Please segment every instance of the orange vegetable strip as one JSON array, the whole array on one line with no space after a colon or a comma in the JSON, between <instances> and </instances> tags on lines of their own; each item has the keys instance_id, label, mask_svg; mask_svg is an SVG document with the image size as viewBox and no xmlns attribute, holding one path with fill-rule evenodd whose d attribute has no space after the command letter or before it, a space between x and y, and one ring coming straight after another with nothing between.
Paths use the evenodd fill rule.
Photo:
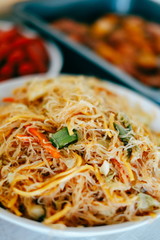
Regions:
<instances>
[{"instance_id":1,"label":"orange vegetable strip","mask_svg":"<svg viewBox=\"0 0 160 240\"><path fill-rule=\"evenodd\" d=\"M114 165L116 170L117 170L119 177L120 180L122 180L120 181L124 183L125 182L125 178L126 180L128 176L127 175L125 172L124 168L123 170L123 165L116 160L117 159L112 158L111 161Z\"/></svg>"},{"instance_id":2,"label":"orange vegetable strip","mask_svg":"<svg viewBox=\"0 0 160 240\"><path fill-rule=\"evenodd\" d=\"M30 136L26 135L19 134L15 136L17 137L15 138L17 138L22 141L27 142L29 142Z\"/></svg>"},{"instance_id":3,"label":"orange vegetable strip","mask_svg":"<svg viewBox=\"0 0 160 240\"><path fill-rule=\"evenodd\" d=\"M11 97L5 97L7 98L3 98L2 101L5 102L15 102L15 99Z\"/></svg>"},{"instance_id":4,"label":"orange vegetable strip","mask_svg":"<svg viewBox=\"0 0 160 240\"><path fill-rule=\"evenodd\" d=\"M53 158L58 158L60 157L60 153L57 150L49 141L44 134L40 132L35 128L30 128L28 129L29 133L30 133L34 136L32 137L36 137L37 138L40 145L47 151L51 154Z\"/></svg>"}]
</instances>

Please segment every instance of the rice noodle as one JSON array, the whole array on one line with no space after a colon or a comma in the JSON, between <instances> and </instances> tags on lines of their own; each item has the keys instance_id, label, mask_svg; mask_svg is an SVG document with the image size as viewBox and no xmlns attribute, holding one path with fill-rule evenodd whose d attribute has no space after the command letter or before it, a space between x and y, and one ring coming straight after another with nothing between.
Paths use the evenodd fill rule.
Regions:
<instances>
[{"instance_id":1,"label":"rice noodle","mask_svg":"<svg viewBox=\"0 0 160 240\"><path fill-rule=\"evenodd\" d=\"M143 112L139 107L130 106L125 99L110 91L105 83L94 78L67 76L42 81L31 81L14 91L14 103L10 103L0 106L0 142L0 201L2 206L19 216L41 221L50 226L90 226L121 223L127 221L140 220L158 213L160 208L160 161L159 134L152 131L149 127L152 117ZM67 126L70 136L76 129L78 136L78 141L59 150L59 157L53 157L47 147L43 149L43 142L39 143L28 130L33 127L37 129L49 139L49 134L54 133ZM126 135L121 136L115 127L115 123L124 128L131 127ZM142 192L146 207L138 207L143 205L141 196ZM44 214L37 219L37 209ZM31 209L35 209L36 215L34 219L34 212L30 213ZM38 205L43 209L33 208Z\"/></svg>"}]
</instances>

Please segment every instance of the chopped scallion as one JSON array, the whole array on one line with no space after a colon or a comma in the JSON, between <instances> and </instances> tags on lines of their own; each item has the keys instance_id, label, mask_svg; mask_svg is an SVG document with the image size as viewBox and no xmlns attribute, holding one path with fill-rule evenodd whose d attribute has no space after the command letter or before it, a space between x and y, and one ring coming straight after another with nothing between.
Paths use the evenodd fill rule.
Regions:
<instances>
[{"instance_id":1,"label":"chopped scallion","mask_svg":"<svg viewBox=\"0 0 160 240\"><path fill-rule=\"evenodd\" d=\"M123 145L127 145L132 135L130 132L132 129L131 125L127 125L129 126L127 128L124 128L123 126L116 123L114 123L114 125L115 129L119 132L119 136L120 140L125 144ZM130 157L132 152L132 148L128 148L127 150L128 154L128 157Z\"/></svg>"},{"instance_id":2,"label":"chopped scallion","mask_svg":"<svg viewBox=\"0 0 160 240\"><path fill-rule=\"evenodd\" d=\"M69 128L65 127L63 128L57 132L53 134L50 134L50 140L53 146L54 146L59 149L63 148L64 147L69 145L78 141L78 137L77 132L76 130L73 130L74 134L70 135L69 134L68 129Z\"/></svg>"},{"instance_id":3,"label":"chopped scallion","mask_svg":"<svg viewBox=\"0 0 160 240\"><path fill-rule=\"evenodd\" d=\"M114 123L114 125L115 129L119 132L119 136L120 140L125 144L123 145L127 145L131 137L131 134L128 133L131 131L131 126L130 125L126 128L123 127L123 126L116 123Z\"/></svg>"}]
</instances>

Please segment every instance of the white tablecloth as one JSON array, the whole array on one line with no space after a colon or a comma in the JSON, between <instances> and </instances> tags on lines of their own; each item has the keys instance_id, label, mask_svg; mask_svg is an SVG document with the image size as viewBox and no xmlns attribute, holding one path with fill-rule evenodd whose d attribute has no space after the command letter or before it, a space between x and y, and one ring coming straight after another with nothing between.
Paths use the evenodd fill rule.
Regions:
<instances>
[{"instance_id":1,"label":"white tablecloth","mask_svg":"<svg viewBox=\"0 0 160 240\"><path fill-rule=\"evenodd\" d=\"M160 218L148 225L129 231L122 233L111 235L106 236L102 236L98 239L105 240L160 240ZM58 240L60 239L56 237L52 237L41 234L28 230L7 222L3 220L0 220L0 240L52 240ZM97 240L96 236L91 238L79 238L76 240ZM72 240L72 237L68 238L64 238L60 240Z\"/></svg>"}]
</instances>

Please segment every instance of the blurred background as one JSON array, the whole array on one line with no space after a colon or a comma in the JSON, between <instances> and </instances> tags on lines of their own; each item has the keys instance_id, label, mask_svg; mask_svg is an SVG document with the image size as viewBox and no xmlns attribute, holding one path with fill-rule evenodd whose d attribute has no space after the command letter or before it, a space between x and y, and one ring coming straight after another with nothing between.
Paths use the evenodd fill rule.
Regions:
<instances>
[{"instance_id":1,"label":"blurred background","mask_svg":"<svg viewBox=\"0 0 160 240\"><path fill-rule=\"evenodd\" d=\"M10 12L12 7L15 3L23 1L24 0L1 0L0 3L0 12L1 16L5 16L5 15L10 13L8 12Z\"/></svg>"},{"instance_id":2,"label":"blurred background","mask_svg":"<svg viewBox=\"0 0 160 240\"><path fill-rule=\"evenodd\" d=\"M1 0L0 3L0 14L4 15L4 14L8 13L11 9L11 8L15 3L24 1L26 0ZM159 2L160 2L160 0L154 0L152 1ZM55 0L51 0L53 1Z\"/></svg>"},{"instance_id":3,"label":"blurred background","mask_svg":"<svg viewBox=\"0 0 160 240\"><path fill-rule=\"evenodd\" d=\"M144 95L160 104L160 24L160 0L92 0L32 0L28 1L20 0L0 0L0 17L1 21L0 26L0 39L1 43L0 50L0 81L28 75L39 74L67 73L91 75L105 79L123 85ZM12 28L5 29L6 24L2 23L2 19L12 24ZM35 30L33 36L23 33L27 30ZM58 51L58 57L53 55L55 51Z\"/></svg>"},{"instance_id":4,"label":"blurred background","mask_svg":"<svg viewBox=\"0 0 160 240\"><path fill-rule=\"evenodd\" d=\"M61 57L61 66L63 59L63 66L56 68L63 73L68 73L92 75L112 81L128 87L135 90L159 103L160 103L160 60L159 56L160 52L160 28L159 24L160 20L160 0L144 0L140 1L136 0L94 0L92 1L88 0L84 1L78 0L37 0L32 1L14 0L0 0L0 19L10 21L23 29L28 27L41 35L42 39L35 40L36 48L41 48L41 53L46 62L37 63L38 65L33 67L33 61L35 62L35 56L30 56L29 63L27 59L24 66L20 67L16 64L23 58L33 54L27 53L24 57L24 52L19 50L8 59L9 53L4 53L9 47L3 44L0 48L0 51L7 57L0 60L0 80L9 79L23 75L39 73L52 72L50 66L55 57L50 61L47 51L44 46L42 52L42 43L39 47L41 40L50 41L52 46L56 42ZM21 42L23 35L19 32L18 34ZM8 61L11 62L10 66L6 65ZM31 52L31 45L28 52ZM4 28L3 24L1 23L2 28Z\"/></svg>"}]
</instances>

